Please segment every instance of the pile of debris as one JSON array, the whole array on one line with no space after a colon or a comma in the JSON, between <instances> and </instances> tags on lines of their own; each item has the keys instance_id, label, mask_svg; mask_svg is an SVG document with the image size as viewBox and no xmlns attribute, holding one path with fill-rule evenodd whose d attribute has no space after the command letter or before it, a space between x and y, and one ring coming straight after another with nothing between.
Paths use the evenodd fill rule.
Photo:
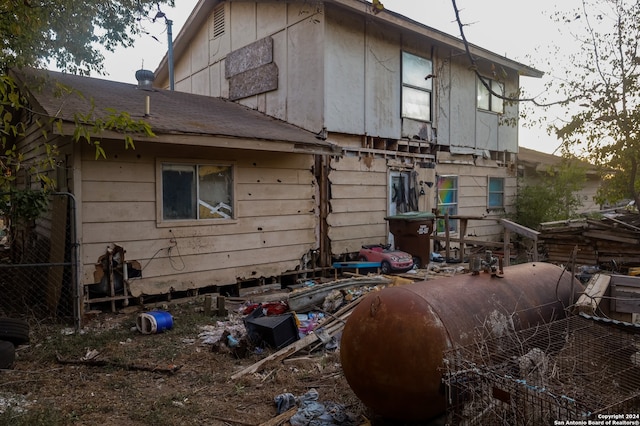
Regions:
<instances>
[{"instance_id":1,"label":"pile of debris","mask_svg":"<svg viewBox=\"0 0 640 426\"><path fill-rule=\"evenodd\" d=\"M205 330L200 336L207 344L211 344L214 351L228 353L241 359L254 351L268 348L276 352L240 374L258 371L263 363L276 360L280 361L306 348L323 346L327 349L336 349L346 320L363 297L370 292L380 290L385 287L400 285L468 272L464 266L458 265L454 268L447 268L442 265L437 267L430 264L429 270L412 270L411 273L388 275L371 274L361 275L356 273L344 272L342 278L327 282L313 279L306 280L291 291L255 294L243 299L240 306L229 315L229 321L221 322L211 330Z\"/></svg>"},{"instance_id":2,"label":"pile of debris","mask_svg":"<svg viewBox=\"0 0 640 426\"><path fill-rule=\"evenodd\" d=\"M635 266L640 266L640 217L639 213L606 213L601 219L585 218L545 223L541 224L539 239L546 253L548 262L559 264L595 265L621 273L627 273L629 268Z\"/></svg>"},{"instance_id":3,"label":"pile of debris","mask_svg":"<svg viewBox=\"0 0 640 426\"><path fill-rule=\"evenodd\" d=\"M319 346L329 350L337 348L341 332L346 320L361 299L363 295L394 283L394 278L380 275L372 275L341 279L325 283L316 283L312 280L308 281L305 286L287 294L285 298L274 296L273 300L260 302L246 300L230 314L227 321L219 321L217 325L207 330L202 330L199 336L203 343L210 344L213 351L227 353L238 358L243 358L253 352L269 349L274 352L242 371L236 373L232 378L236 379L246 374L259 371L265 363L283 360L308 347Z\"/></svg>"}]
</instances>

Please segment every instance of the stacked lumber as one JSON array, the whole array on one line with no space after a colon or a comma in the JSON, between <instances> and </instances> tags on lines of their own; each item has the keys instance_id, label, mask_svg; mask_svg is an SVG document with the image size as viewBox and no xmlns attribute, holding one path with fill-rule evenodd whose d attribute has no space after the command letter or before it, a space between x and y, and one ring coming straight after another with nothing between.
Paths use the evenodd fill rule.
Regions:
<instances>
[{"instance_id":1,"label":"stacked lumber","mask_svg":"<svg viewBox=\"0 0 640 426\"><path fill-rule=\"evenodd\" d=\"M585 218L545 223L541 224L539 239L547 255L547 260L552 263L565 264L572 262L583 265L600 265L604 264L627 265L640 264L640 216L636 213L617 213L604 215L601 219Z\"/></svg>"}]
</instances>

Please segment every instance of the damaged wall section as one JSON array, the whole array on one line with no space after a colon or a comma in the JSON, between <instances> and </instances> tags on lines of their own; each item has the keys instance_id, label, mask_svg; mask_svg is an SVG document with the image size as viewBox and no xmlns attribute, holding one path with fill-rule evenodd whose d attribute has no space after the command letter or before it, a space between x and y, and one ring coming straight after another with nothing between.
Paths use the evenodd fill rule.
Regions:
<instances>
[{"instance_id":1,"label":"damaged wall section","mask_svg":"<svg viewBox=\"0 0 640 426\"><path fill-rule=\"evenodd\" d=\"M142 278L131 277L130 291L132 296L165 294L213 286L235 285L239 280L275 277L299 267L301 258L311 250L317 249L317 233L318 215L316 202L317 184L313 169L314 159L312 155L275 152L243 151L206 147L178 149L174 146L142 144L133 152L115 143L108 147L110 159L99 163L94 161L94 153L82 146L83 177L82 230L82 285L96 284L94 273L97 260L105 254L105 247L114 242L126 250L127 258L136 260L141 264ZM232 220L180 221L158 223L157 214L162 198L157 188L156 158L195 158L232 164L235 169L233 192L236 209L235 216Z\"/></svg>"},{"instance_id":2,"label":"damaged wall section","mask_svg":"<svg viewBox=\"0 0 640 426\"><path fill-rule=\"evenodd\" d=\"M273 61L273 40L270 36L262 39L229 53L226 58L225 65L225 77L229 83L229 99L235 100L278 89L278 67Z\"/></svg>"}]
</instances>

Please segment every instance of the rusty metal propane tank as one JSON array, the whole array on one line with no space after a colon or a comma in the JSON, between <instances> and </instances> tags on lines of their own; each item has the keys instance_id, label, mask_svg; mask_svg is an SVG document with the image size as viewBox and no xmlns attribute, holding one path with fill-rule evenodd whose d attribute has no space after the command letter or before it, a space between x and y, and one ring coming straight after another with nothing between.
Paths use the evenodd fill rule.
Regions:
<instances>
[{"instance_id":1,"label":"rusty metal propane tank","mask_svg":"<svg viewBox=\"0 0 640 426\"><path fill-rule=\"evenodd\" d=\"M345 325L341 341L341 362L346 379L354 392L376 415L388 419L411 421L427 420L445 412L446 406L442 383L443 353L448 349L473 343L479 327L491 336L499 336L510 330L517 330L563 318L574 296L584 288L568 271L548 263L527 263L506 267L501 278L488 273L460 275L388 288L367 295L354 310Z\"/></svg>"}]
</instances>

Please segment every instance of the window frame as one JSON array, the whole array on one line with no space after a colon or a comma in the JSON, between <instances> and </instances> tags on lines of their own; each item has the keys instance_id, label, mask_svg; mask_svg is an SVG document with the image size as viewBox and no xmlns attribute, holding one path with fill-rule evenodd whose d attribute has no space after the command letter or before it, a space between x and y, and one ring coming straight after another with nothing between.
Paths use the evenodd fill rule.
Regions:
<instances>
[{"instance_id":1,"label":"window frame","mask_svg":"<svg viewBox=\"0 0 640 426\"><path fill-rule=\"evenodd\" d=\"M483 84L482 79L484 79L489 85L494 93L500 93L503 97L505 93L505 87L504 83L488 78L482 78L478 77L477 82L476 99L477 109L482 111L495 113L498 114L504 114L504 100L490 92ZM481 95L487 98L488 105L485 107L480 105ZM483 93L480 92L482 89Z\"/></svg>"},{"instance_id":2,"label":"window frame","mask_svg":"<svg viewBox=\"0 0 640 426\"><path fill-rule=\"evenodd\" d=\"M487 211L504 211L505 207L505 185L506 181L504 177L488 176L487 185ZM497 195L495 194L500 194L501 198L501 205L492 205L492 195ZM499 191L492 190L492 181L501 181L501 190Z\"/></svg>"},{"instance_id":3,"label":"window frame","mask_svg":"<svg viewBox=\"0 0 640 426\"><path fill-rule=\"evenodd\" d=\"M156 161L156 222L158 227L183 226L191 226L220 224L237 223L237 166L235 162L231 161L221 161L197 159L184 159L158 158ZM163 165L186 166L195 166L197 176L199 167L208 166L218 166L229 167L231 170L231 201L230 205L232 213L230 218L198 218L198 204L196 204L196 218L182 219L164 219L164 212L163 192L164 188L163 173ZM199 184L199 179L196 179L196 195L198 192Z\"/></svg>"},{"instance_id":4,"label":"window frame","mask_svg":"<svg viewBox=\"0 0 640 426\"><path fill-rule=\"evenodd\" d=\"M436 196L437 198L437 210L439 216L444 216L447 211L451 215L458 215L459 197L458 198L459 191L459 175L438 175L437 180ZM451 191L455 196L455 202L442 203L442 191ZM438 219L436 225L436 233L442 233L446 232L444 219ZM458 232L458 221L449 219L449 232ZM449 189L443 189L443 182L446 180L455 181L455 188Z\"/></svg>"},{"instance_id":5,"label":"window frame","mask_svg":"<svg viewBox=\"0 0 640 426\"><path fill-rule=\"evenodd\" d=\"M416 81L412 82L408 79L408 71L409 59L413 59L417 61L423 61L427 63L429 69L425 69L425 77L433 74L433 60L402 50L401 53L401 103L400 109L401 117L426 122L433 122L433 78L424 79L424 83ZM420 95L428 95L428 118L418 114L414 114L409 111L405 102L409 93Z\"/></svg>"}]
</instances>

